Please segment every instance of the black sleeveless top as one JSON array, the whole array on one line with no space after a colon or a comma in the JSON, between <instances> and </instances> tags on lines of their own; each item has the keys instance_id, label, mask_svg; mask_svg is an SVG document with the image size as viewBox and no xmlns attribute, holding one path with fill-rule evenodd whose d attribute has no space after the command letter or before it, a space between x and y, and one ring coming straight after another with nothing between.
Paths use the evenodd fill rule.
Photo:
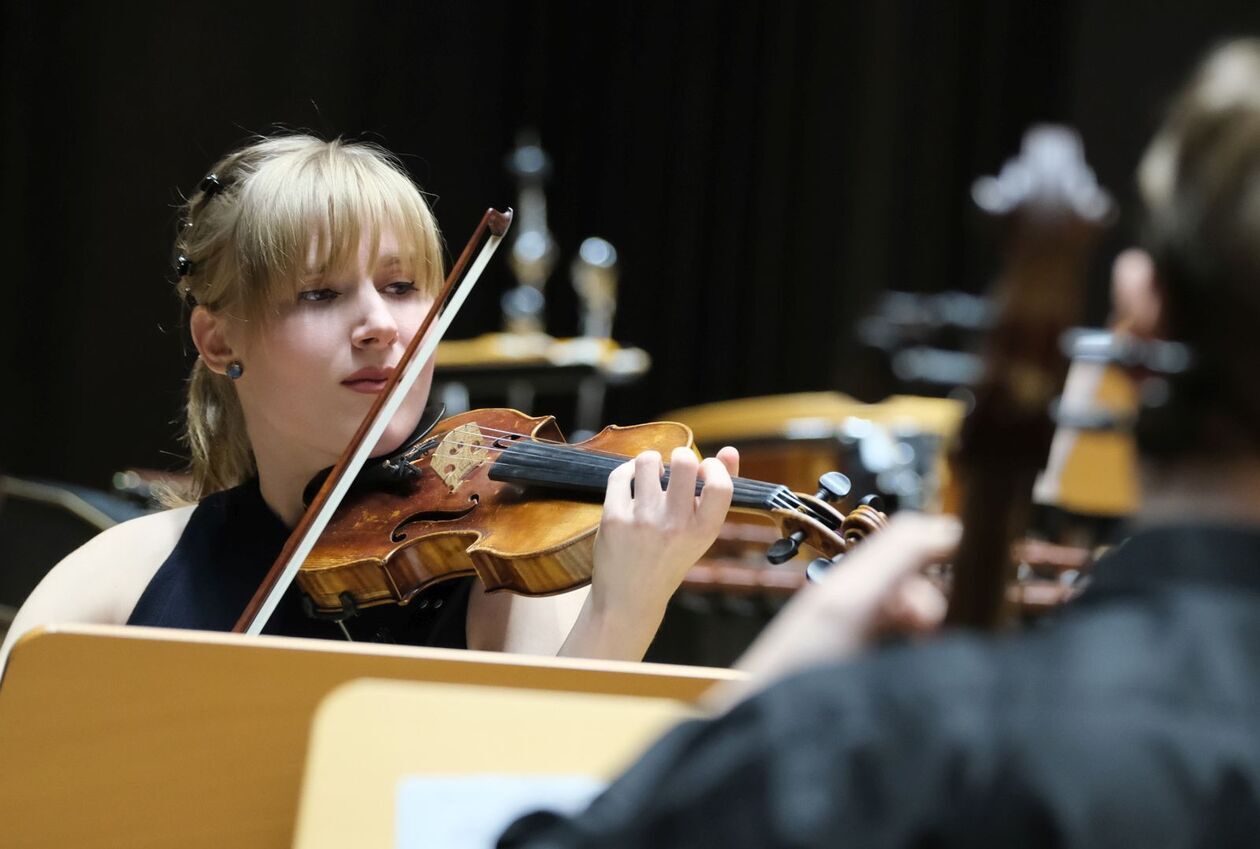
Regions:
<instances>
[{"instance_id":1,"label":"black sleeveless top","mask_svg":"<svg viewBox=\"0 0 1260 849\"><path fill-rule=\"evenodd\" d=\"M236 488L207 496L198 504L172 553L158 569L131 614L127 624L220 631L230 631L285 544L290 531L265 502L255 479ZM421 594L406 606L385 605L364 609L344 623L354 640L466 649L466 614L473 577L444 581ZM345 640L345 636L335 622L308 617L296 582L287 591L262 632L266 634Z\"/></svg>"}]
</instances>

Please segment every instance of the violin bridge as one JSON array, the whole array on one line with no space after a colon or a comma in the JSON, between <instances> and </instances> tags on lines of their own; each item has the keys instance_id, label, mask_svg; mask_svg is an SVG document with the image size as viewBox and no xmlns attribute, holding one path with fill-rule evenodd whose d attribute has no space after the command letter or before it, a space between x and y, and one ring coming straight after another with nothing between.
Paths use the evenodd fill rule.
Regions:
<instances>
[{"instance_id":1,"label":"violin bridge","mask_svg":"<svg viewBox=\"0 0 1260 849\"><path fill-rule=\"evenodd\" d=\"M489 458L490 454L489 450L492 440L481 432L476 423L466 423L449 432L441 441L434 454L431 467L454 493L467 477Z\"/></svg>"}]
</instances>

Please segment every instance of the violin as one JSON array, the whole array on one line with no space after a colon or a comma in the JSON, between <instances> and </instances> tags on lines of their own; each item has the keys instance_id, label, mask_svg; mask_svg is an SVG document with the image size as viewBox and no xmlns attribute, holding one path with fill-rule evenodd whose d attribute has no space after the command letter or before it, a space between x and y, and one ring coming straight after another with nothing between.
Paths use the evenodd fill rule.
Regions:
<instances>
[{"instance_id":1,"label":"violin","mask_svg":"<svg viewBox=\"0 0 1260 849\"><path fill-rule=\"evenodd\" d=\"M579 587L591 581L593 547L609 473L645 449L668 455L675 447L692 447L691 429L674 421L609 427L582 443L566 444L553 416L532 417L511 409L484 409L460 414L442 421L409 445L391 464L394 483L352 488L296 576L298 583L318 613L347 615L359 608L389 603L405 604L429 586L448 578L476 574L488 591L505 590L531 596L550 595ZM820 496L797 493L777 484L735 477L731 511L764 516L776 524L784 537L832 559L888 523L883 513L864 503L845 515L828 501L844 494L841 487ZM668 485L668 467L660 483Z\"/></svg>"}]
</instances>

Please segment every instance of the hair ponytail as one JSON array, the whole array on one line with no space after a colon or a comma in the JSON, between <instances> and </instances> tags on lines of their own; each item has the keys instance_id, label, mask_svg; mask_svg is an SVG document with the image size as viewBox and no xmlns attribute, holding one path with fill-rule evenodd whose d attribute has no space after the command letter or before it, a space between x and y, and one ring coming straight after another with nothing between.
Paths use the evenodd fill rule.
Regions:
<instances>
[{"instance_id":1,"label":"hair ponytail","mask_svg":"<svg viewBox=\"0 0 1260 849\"><path fill-rule=\"evenodd\" d=\"M193 480L191 496L197 500L207 494L237 485L255 474L254 460L246 431L242 409L235 390L226 376L214 373L200 357L194 364L187 386L186 422L184 438L190 453L190 469Z\"/></svg>"}]
</instances>

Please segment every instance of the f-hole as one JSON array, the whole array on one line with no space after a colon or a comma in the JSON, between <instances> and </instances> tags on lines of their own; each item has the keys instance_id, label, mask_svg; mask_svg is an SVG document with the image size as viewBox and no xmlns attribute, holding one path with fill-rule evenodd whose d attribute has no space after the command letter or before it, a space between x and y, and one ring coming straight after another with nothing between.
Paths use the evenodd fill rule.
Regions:
<instances>
[{"instance_id":1,"label":"f-hole","mask_svg":"<svg viewBox=\"0 0 1260 849\"><path fill-rule=\"evenodd\" d=\"M449 511L440 510L419 512L411 515L400 522L391 534L391 541L396 543L404 541L409 537L405 529L408 525L423 522L433 522L454 521L467 516L479 505L480 497L478 493L473 493L468 496L469 505L465 509Z\"/></svg>"}]
</instances>

